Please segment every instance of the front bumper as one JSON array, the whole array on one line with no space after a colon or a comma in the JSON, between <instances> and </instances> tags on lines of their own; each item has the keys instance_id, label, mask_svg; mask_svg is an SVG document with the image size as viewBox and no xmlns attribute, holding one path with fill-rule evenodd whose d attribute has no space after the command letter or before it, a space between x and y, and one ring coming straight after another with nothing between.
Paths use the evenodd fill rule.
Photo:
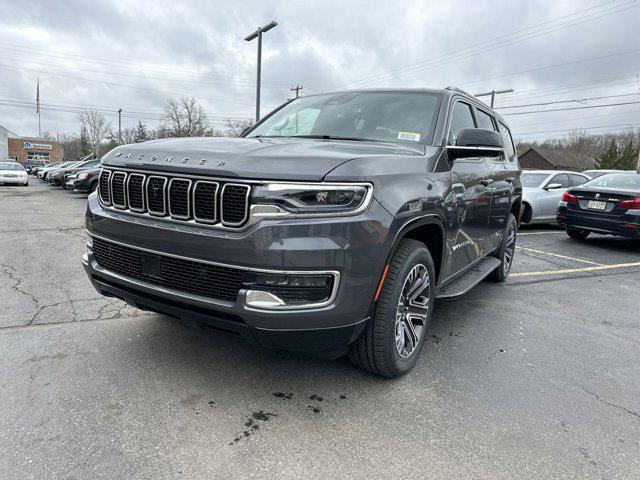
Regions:
<instances>
[{"instance_id":1,"label":"front bumper","mask_svg":"<svg viewBox=\"0 0 640 480\"><path fill-rule=\"evenodd\" d=\"M338 271L341 277L334 299L326 306L311 309L263 310L247 307L245 300L246 290L241 288L237 300L232 302L197 296L124 277L100 267L89 248L84 261L85 268L95 288L101 293L118 297L133 305L236 333L265 347L335 356L344 354L348 346L358 337L371 314L374 294L387 257L387 228L391 221L390 215L374 200L366 212L358 216L289 220L264 220L242 231L233 231L179 224L102 209L94 193L88 197L87 228L89 234L135 248L207 262L216 262L243 268L255 268L284 273L295 271Z\"/></svg>"},{"instance_id":2,"label":"front bumper","mask_svg":"<svg viewBox=\"0 0 640 480\"><path fill-rule=\"evenodd\" d=\"M88 180L89 179L74 179L74 180L69 188L71 188L77 193L91 193L91 186Z\"/></svg>"},{"instance_id":3,"label":"front bumper","mask_svg":"<svg viewBox=\"0 0 640 480\"><path fill-rule=\"evenodd\" d=\"M559 225L564 229L571 228L579 230L586 230L595 233L620 236L635 239L640 239L640 210L629 210L626 214L616 217L608 217L588 212L584 213L571 210L561 204L558 208L556 219Z\"/></svg>"},{"instance_id":4,"label":"front bumper","mask_svg":"<svg viewBox=\"0 0 640 480\"><path fill-rule=\"evenodd\" d=\"M24 178L15 177L0 177L0 184L5 185L27 185L28 183L28 177Z\"/></svg>"}]
</instances>

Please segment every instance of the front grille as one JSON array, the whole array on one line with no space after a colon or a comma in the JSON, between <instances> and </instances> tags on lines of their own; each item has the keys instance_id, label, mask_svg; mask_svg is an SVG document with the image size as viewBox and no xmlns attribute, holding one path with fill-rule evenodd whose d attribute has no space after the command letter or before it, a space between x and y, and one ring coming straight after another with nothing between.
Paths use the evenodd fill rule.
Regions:
<instances>
[{"instance_id":1,"label":"front grille","mask_svg":"<svg viewBox=\"0 0 640 480\"><path fill-rule=\"evenodd\" d=\"M103 169L100 179L100 200L104 206L111 206L139 214L148 214L158 217L168 217L174 220L187 221L214 226L237 228L246 224L249 216L249 200L252 186L241 183L228 183L197 179L183 178L169 174L149 174Z\"/></svg>"},{"instance_id":2,"label":"front grille","mask_svg":"<svg viewBox=\"0 0 640 480\"><path fill-rule=\"evenodd\" d=\"M141 174L133 173L129 175L127 186L127 194L129 205L129 209L136 212L143 212L145 208L144 197L144 188L145 176Z\"/></svg>"},{"instance_id":3,"label":"front grille","mask_svg":"<svg viewBox=\"0 0 640 480\"><path fill-rule=\"evenodd\" d=\"M189 196L191 184L191 180L174 178L170 181L169 188L169 212L172 218L183 219L188 219L190 216L190 203Z\"/></svg>"},{"instance_id":4,"label":"front grille","mask_svg":"<svg viewBox=\"0 0 640 480\"><path fill-rule=\"evenodd\" d=\"M99 185L99 195L101 200L103 204L107 205L111 205L111 200L109 184L109 180L111 172L107 170L102 170L100 174Z\"/></svg>"},{"instance_id":5,"label":"front grille","mask_svg":"<svg viewBox=\"0 0 640 480\"><path fill-rule=\"evenodd\" d=\"M122 172L114 172L111 176L111 185L112 203L115 207L123 209L126 208L125 183L126 177L126 173Z\"/></svg>"},{"instance_id":6,"label":"front grille","mask_svg":"<svg viewBox=\"0 0 640 480\"><path fill-rule=\"evenodd\" d=\"M93 238L93 255L99 265L108 270L130 278L177 291L228 301L236 301L239 291L242 287L243 270L150 253L134 248L121 245L98 238Z\"/></svg>"},{"instance_id":7,"label":"front grille","mask_svg":"<svg viewBox=\"0 0 640 480\"><path fill-rule=\"evenodd\" d=\"M238 225L243 223L247 215L249 187L245 185L231 184L227 184L223 186L222 195L222 221L230 225Z\"/></svg>"}]
</instances>

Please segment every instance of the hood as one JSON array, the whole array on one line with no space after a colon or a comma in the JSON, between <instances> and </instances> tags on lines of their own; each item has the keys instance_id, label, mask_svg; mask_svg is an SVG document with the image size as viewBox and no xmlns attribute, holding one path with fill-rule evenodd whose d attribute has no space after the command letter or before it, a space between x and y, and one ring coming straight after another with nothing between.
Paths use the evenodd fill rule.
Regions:
<instances>
[{"instance_id":1,"label":"hood","mask_svg":"<svg viewBox=\"0 0 640 480\"><path fill-rule=\"evenodd\" d=\"M343 163L360 157L389 156L414 156L425 155L424 145L399 145L388 143L285 138L196 138L165 139L121 146L111 151L103 157L102 164L106 166L135 168L139 169L246 179L320 181L331 171Z\"/></svg>"}]
</instances>

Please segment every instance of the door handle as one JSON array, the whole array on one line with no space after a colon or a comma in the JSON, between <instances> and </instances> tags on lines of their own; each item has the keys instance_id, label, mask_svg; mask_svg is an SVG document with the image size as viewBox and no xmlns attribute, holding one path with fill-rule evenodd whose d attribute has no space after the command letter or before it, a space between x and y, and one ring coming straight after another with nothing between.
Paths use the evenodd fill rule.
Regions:
<instances>
[{"instance_id":1,"label":"door handle","mask_svg":"<svg viewBox=\"0 0 640 480\"><path fill-rule=\"evenodd\" d=\"M495 180L489 178L487 179L482 179L480 182L482 185L487 186L493 183L494 181Z\"/></svg>"}]
</instances>

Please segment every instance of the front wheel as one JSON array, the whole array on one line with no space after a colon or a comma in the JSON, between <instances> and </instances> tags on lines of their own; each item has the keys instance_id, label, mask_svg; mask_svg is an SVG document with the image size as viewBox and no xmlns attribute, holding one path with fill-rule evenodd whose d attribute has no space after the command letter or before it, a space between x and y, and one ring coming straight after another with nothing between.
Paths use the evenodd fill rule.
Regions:
<instances>
[{"instance_id":1,"label":"front wheel","mask_svg":"<svg viewBox=\"0 0 640 480\"><path fill-rule=\"evenodd\" d=\"M587 237L590 233L589 231L570 228L567 228L567 235L573 239L579 240L583 240L587 238Z\"/></svg>"},{"instance_id":2,"label":"front wheel","mask_svg":"<svg viewBox=\"0 0 640 480\"><path fill-rule=\"evenodd\" d=\"M353 364L360 368L382 376L393 378L407 373L416 363L424 343L426 329L432 315L435 292L435 270L431 254L424 244L414 240L406 239L401 242L390 263L378 299L374 316L369 322L365 332L352 346L349 357Z\"/></svg>"},{"instance_id":3,"label":"front wheel","mask_svg":"<svg viewBox=\"0 0 640 480\"><path fill-rule=\"evenodd\" d=\"M508 276L514 260L517 232L517 223L514 215L510 213L503 238L499 247L496 252L496 256L502 263L490 274L489 279L496 282L504 282Z\"/></svg>"}]
</instances>

